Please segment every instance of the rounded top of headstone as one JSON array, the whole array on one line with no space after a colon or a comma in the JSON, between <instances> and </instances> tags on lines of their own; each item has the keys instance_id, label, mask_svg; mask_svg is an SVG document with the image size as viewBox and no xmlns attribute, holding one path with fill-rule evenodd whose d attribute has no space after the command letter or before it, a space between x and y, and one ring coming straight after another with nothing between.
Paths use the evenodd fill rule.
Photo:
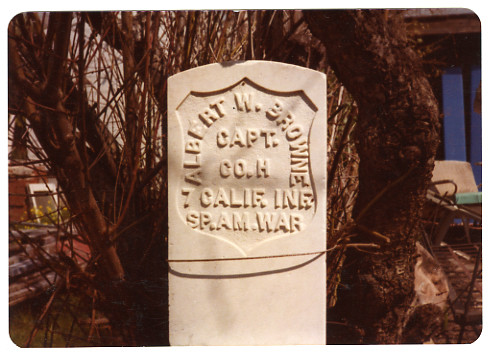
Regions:
<instances>
[{"instance_id":1,"label":"rounded top of headstone","mask_svg":"<svg viewBox=\"0 0 489 352\"><path fill-rule=\"evenodd\" d=\"M224 89L234 85L245 78L267 89L279 92L302 91L313 101L319 101L325 98L323 90L326 80L326 75L321 72L303 67L285 63L260 60L249 60L245 61L231 61L219 63L215 63L197 67L181 72L169 77L169 83L172 87L172 93L178 100L183 98L190 90L204 93ZM215 77L215 79L210 79L207 77Z\"/></svg>"}]
</instances>

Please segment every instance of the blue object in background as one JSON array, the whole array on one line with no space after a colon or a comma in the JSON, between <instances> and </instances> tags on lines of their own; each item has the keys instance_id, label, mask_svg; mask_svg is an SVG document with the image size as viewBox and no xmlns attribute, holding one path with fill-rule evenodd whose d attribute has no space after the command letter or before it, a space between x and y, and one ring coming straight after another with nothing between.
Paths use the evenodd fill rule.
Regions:
<instances>
[{"instance_id":1,"label":"blue object in background","mask_svg":"<svg viewBox=\"0 0 489 352\"><path fill-rule=\"evenodd\" d=\"M475 180L478 185L482 183L482 166L477 164L482 162L482 128L481 113L474 111L474 104L481 80L481 67L472 67L470 78L470 90L471 88L470 97L471 106L470 115L470 160L474 174Z\"/></svg>"},{"instance_id":2,"label":"blue object in background","mask_svg":"<svg viewBox=\"0 0 489 352\"><path fill-rule=\"evenodd\" d=\"M446 70L442 77L442 105L444 117L443 122L445 156L445 160L453 160L466 161L465 126L464 100L462 71L460 67L454 67Z\"/></svg>"}]
</instances>

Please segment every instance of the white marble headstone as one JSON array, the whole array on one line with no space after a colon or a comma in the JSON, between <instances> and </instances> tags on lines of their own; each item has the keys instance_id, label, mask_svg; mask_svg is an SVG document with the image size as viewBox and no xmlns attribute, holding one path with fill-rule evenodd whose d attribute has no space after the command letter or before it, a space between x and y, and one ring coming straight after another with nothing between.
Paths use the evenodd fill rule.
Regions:
<instances>
[{"instance_id":1,"label":"white marble headstone","mask_svg":"<svg viewBox=\"0 0 489 352\"><path fill-rule=\"evenodd\" d=\"M169 280L169 331L171 345L276 345L325 344L326 333L326 76L319 72L288 64L260 61L249 61L237 63L213 64L189 70L170 77L168 81L168 122Z\"/></svg>"}]
</instances>

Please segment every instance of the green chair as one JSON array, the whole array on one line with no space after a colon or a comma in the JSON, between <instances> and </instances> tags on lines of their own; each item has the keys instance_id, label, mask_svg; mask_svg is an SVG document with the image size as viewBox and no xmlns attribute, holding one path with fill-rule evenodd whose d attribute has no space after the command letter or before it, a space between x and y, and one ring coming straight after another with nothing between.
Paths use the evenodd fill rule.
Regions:
<instances>
[{"instance_id":1,"label":"green chair","mask_svg":"<svg viewBox=\"0 0 489 352\"><path fill-rule=\"evenodd\" d=\"M432 244L436 246L440 245L454 219L461 219L464 226L465 234L470 242L469 229L470 219L482 223L482 192L479 192L470 163L461 161L456 161L447 160L443 161L435 161L435 165L432 178L432 185L428 191L427 197L431 205L435 205L439 211L439 223L432 240Z\"/></svg>"}]
</instances>

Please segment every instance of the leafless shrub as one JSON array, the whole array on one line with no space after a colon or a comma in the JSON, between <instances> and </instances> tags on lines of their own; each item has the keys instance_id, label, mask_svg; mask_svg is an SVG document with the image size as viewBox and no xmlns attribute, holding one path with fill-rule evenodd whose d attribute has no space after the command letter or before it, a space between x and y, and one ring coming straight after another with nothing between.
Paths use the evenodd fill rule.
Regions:
<instances>
[{"instance_id":1,"label":"leafless shrub","mask_svg":"<svg viewBox=\"0 0 489 352\"><path fill-rule=\"evenodd\" d=\"M54 248L48 256L45 252L45 243L32 241L26 223L11 223L11 245L37 266L36 272L49 284L47 300L23 345L32 346L39 334L44 334L42 345L167 345L166 256L167 214L167 153L166 148L167 78L175 73L209 63L252 59L282 61L328 72L328 175L328 279L331 283L329 305L334 305L334 293L339 282L344 239L357 189L357 158L352 134L357 107L325 63L325 50L309 32L300 11L173 11L166 12L24 13L16 16L9 25L9 133L12 148L9 158L12 164L47 171L46 176L58 180L60 200L54 214L61 214L64 203L70 213L61 221L52 221ZM46 267L55 279L42 276ZM81 256L78 248L87 247L86 256ZM69 323L61 323L60 316L68 316Z\"/></svg>"}]
</instances>

